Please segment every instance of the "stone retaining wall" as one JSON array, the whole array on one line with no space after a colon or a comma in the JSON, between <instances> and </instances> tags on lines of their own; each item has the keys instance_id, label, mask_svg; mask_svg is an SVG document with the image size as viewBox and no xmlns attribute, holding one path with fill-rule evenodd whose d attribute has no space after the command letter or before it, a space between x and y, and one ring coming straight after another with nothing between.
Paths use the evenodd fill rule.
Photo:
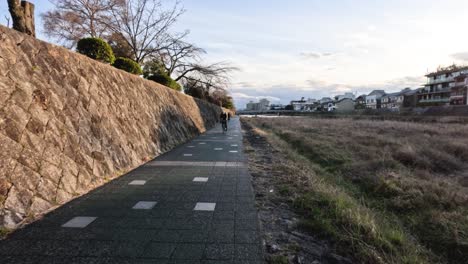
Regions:
<instances>
[{"instance_id":1,"label":"stone retaining wall","mask_svg":"<svg viewBox=\"0 0 468 264\"><path fill-rule=\"evenodd\" d=\"M46 43L4 27L0 27L0 227L13 228L36 217L49 210L93 189L192 138L215 124L220 108L104 64L92 60L63 48Z\"/></svg>"}]
</instances>

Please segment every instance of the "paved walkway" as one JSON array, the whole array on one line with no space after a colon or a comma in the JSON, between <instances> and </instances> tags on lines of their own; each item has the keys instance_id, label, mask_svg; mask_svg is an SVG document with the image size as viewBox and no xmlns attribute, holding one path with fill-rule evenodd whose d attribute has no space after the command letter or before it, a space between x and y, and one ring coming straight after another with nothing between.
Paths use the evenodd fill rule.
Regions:
<instances>
[{"instance_id":1,"label":"paved walkway","mask_svg":"<svg viewBox=\"0 0 468 264\"><path fill-rule=\"evenodd\" d=\"M229 133L223 134L219 126L216 128L90 193L65 205L25 228L14 233L6 240L0 242L0 263L7 263L191 263L227 263L263 263L253 191L251 181L242 151L242 140L239 119L230 120Z\"/></svg>"}]
</instances>

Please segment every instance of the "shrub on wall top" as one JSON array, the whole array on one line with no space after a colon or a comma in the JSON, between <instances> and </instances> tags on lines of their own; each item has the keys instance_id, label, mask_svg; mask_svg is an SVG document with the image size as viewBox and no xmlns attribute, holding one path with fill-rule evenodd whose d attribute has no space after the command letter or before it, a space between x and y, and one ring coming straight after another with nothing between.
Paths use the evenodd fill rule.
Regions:
<instances>
[{"instance_id":1,"label":"shrub on wall top","mask_svg":"<svg viewBox=\"0 0 468 264\"><path fill-rule=\"evenodd\" d=\"M155 74L148 77L148 79L156 82L166 86L175 90L180 91L182 90L182 87L166 73L158 73L160 74Z\"/></svg>"},{"instance_id":2,"label":"shrub on wall top","mask_svg":"<svg viewBox=\"0 0 468 264\"><path fill-rule=\"evenodd\" d=\"M113 64L113 66L117 68L128 72L134 74L139 75L143 74L143 72L141 66L136 62L130 59L121 57L118 57Z\"/></svg>"},{"instance_id":3,"label":"shrub on wall top","mask_svg":"<svg viewBox=\"0 0 468 264\"><path fill-rule=\"evenodd\" d=\"M82 54L99 61L112 64L115 59L111 46L106 42L102 39L98 38L84 38L79 40L77 44L77 51Z\"/></svg>"}]
</instances>

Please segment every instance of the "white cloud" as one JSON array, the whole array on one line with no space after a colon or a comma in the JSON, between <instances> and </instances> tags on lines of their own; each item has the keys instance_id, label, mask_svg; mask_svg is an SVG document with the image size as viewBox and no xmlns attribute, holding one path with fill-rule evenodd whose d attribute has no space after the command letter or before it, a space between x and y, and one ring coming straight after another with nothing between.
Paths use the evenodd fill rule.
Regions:
<instances>
[{"instance_id":1,"label":"white cloud","mask_svg":"<svg viewBox=\"0 0 468 264\"><path fill-rule=\"evenodd\" d=\"M266 95L259 95L253 96L245 94L246 93L234 92L236 93L232 93L232 95L234 98L241 99L246 99L254 101L257 101L261 99L265 98L269 100L275 102L273 101L279 102L281 99L277 97Z\"/></svg>"},{"instance_id":2,"label":"white cloud","mask_svg":"<svg viewBox=\"0 0 468 264\"><path fill-rule=\"evenodd\" d=\"M458 52L460 53L456 53L449 55L453 58L457 60L463 61L466 62L468 61L468 52Z\"/></svg>"},{"instance_id":3,"label":"white cloud","mask_svg":"<svg viewBox=\"0 0 468 264\"><path fill-rule=\"evenodd\" d=\"M321 57L321 54L320 53L312 52L302 52L301 51L300 56L308 59L317 59Z\"/></svg>"},{"instance_id":4,"label":"white cloud","mask_svg":"<svg viewBox=\"0 0 468 264\"><path fill-rule=\"evenodd\" d=\"M321 52L301 52L299 55L304 58L307 59L318 59L324 57L329 57L335 54L332 53L330 52L319 53Z\"/></svg>"}]
</instances>

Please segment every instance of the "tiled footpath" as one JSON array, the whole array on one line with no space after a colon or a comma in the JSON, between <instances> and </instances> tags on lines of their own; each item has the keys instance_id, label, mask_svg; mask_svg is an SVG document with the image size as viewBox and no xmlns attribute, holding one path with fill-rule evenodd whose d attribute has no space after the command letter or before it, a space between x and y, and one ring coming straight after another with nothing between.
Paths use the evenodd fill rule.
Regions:
<instances>
[{"instance_id":1,"label":"tiled footpath","mask_svg":"<svg viewBox=\"0 0 468 264\"><path fill-rule=\"evenodd\" d=\"M0 242L0 263L162 263L208 263L212 264L263 263L253 191L251 181L242 151L242 139L239 120L234 118L229 124L229 131L223 134L219 126L195 139L72 202L65 205L47 215L42 219L14 233L7 239Z\"/></svg>"}]
</instances>

